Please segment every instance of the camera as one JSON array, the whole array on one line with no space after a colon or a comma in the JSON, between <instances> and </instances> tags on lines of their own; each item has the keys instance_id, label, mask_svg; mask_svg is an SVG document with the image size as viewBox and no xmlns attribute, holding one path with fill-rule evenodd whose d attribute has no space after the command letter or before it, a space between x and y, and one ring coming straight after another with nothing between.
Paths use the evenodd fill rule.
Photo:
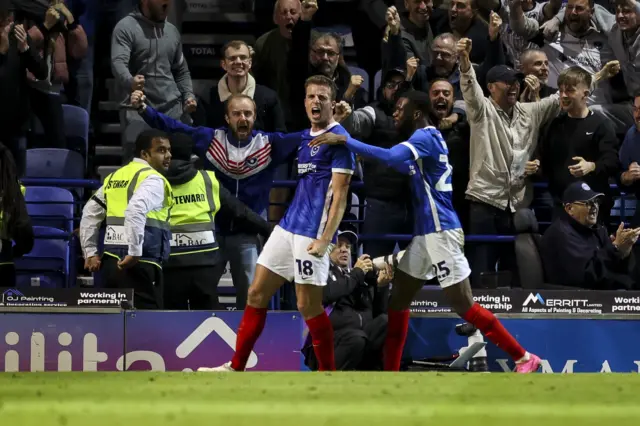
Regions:
<instances>
[{"instance_id":1,"label":"camera","mask_svg":"<svg viewBox=\"0 0 640 426\"><path fill-rule=\"evenodd\" d=\"M380 269L384 269L385 265L389 265L395 268L397 267L399 262L405 254L405 249L395 254L390 254L385 256L381 256L373 259L372 261L375 269L379 270Z\"/></svg>"}]
</instances>

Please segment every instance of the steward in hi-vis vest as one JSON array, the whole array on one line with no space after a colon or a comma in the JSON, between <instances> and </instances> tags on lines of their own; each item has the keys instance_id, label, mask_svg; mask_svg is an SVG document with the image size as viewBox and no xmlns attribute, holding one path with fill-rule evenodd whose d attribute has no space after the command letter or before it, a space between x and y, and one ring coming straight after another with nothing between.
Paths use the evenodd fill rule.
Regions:
<instances>
[{"instance_id":1,"label":"steward in hi-vis vest","mask_svg":"<svg viewBox=\"0 0 640 426\"><path fill-rule=\"evenodd\" d=\"M0 142L0 287L12 287L16 285L16 276L14 259L30 252L34 244L34 233L24 200L25 188L18 181L15 164L11 152Z\"/></svg>"},{"instance_id":2,"label":"steward in hi-vis vest","mask_svg":"<svg viewBox=\"0 0 640 426\"><path fill-rule=\"evenodd\" d=\"M218 284L212 279L215 267L221 260L218 244L215 233L215 219L220 215L228 215L256 233L268 236L273 228L270 224L230 194L228 190L221 186L213 172L196 169L190 160L193 146L190 136L178 133L171 135L172 161L166 176L172 187L174 204L171 210L170 226L172 235L170 257L164 268L164 295L165 309L176 310L186 309L199 310L220 309L216 288Z\"/></svg>"},{"instance_id":3,"label":"steward in hi-vis vest","mask_svg":"<svg viewBox=\"0 0 640 426\"><path fill-rule=\"evenodd\" d=\"M173 199L172 188L164 175L171 161L171 149L168 137L165 133L157 130L148 130L141 133L136 140L136 157L129 163L106 177L102 187L94 194L84 208L80 228L80 239L85 261L85 268L92 272L101 271L106 288L134 288L134 306L139 309L162 309L162 265L169 259L171 237L169 220ZM97 248L100 225L106 219L104 253L100 259Z\"/></svg>"}]
</instances>

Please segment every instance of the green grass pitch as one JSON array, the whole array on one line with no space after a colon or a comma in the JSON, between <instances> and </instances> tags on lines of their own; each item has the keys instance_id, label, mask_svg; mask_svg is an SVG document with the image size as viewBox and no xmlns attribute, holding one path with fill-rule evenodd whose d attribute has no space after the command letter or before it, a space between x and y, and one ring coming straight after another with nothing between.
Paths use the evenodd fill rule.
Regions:
<instances>
[{"instance_id":1,"label":"green grass pitch","mask_svg":"<svg viewBox=\"0 0 640 426\"><path fill-rule=\"evenodd\" d=\"M128 372L124 373L48 373L0 374L0 426L110 426L121 425L134 426L195 425L308 426L322 425L341 426L407 425L460 426L542 426L605 425L609 421L618 426L640 424L640 406L638 400L640 374L580 374L570 375L548 374L521 375L511 374L405 373L245 373L228 374Z\"/></svg>"}]
</instances>

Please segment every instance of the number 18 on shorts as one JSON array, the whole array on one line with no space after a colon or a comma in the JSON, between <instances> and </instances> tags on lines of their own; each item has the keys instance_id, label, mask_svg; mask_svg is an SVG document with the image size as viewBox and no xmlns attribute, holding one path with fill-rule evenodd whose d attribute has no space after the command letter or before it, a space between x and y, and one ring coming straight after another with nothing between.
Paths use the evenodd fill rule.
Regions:
<instances>
[{"instance_id":1,"label":"number 18 on shorts","mask_svg":"<svg viewBox=\"0 0 640 426\"><path fill-rule=\"evenodd\" d=\"M298 284L305 284L321 286L326 286L329 273L330 261L328 252L322 257L315 257L307 252L308 246L313 242L312 238L294 234L276 226L266 243L258 259L259 264L284 278L287 281L293 281Z\"/></svg>"}]
</instances>

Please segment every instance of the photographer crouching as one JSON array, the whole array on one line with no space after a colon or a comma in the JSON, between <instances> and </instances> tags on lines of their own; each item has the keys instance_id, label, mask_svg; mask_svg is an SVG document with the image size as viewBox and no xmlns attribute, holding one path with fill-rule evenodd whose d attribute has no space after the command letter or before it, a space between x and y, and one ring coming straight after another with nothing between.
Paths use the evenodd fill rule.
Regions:
<instances>
[{"instance_id":1,"label":"photographer crouching","mask_svg":"<svg viewBox=\"0 0 640 426\"><path fill-rule=\"evenodd\" d=\"M330 254L331 263L329 278L323 290L323 304L334 329L335 362L337 371L354 370L369 371L382 369L382 350L387 328L387 309L389 294L389 284L393 278L393 269L387 264L384 269L375 270L369 255L362 255L351 270L351 250L357 246L357 234L350 230L343 230L338 232L337 242ZM309 338L301 351L305 356L305 364L313 371L318 370L318 364Z\"/></svg>"}]
</instances>

